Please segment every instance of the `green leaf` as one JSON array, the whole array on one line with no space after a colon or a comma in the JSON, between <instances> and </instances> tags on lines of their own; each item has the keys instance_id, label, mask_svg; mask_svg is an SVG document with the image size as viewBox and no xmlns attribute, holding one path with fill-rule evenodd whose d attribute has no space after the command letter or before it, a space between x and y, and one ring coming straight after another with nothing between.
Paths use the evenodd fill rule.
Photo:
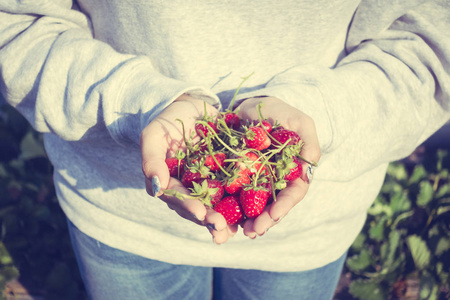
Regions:
<instances>
[{"instance_id":1,"label":"green leaf","mask_svg":"<svg viewBox=\"0 0 450 300\"><path fill-rule=\"evenodd\" d=\"M426 242L416 235L412 235L407 237L406 241L409 249L413 258L415 265L418 270L422 270L428 266L430 262L430 259L431 255L427 245Z\"/></svg>"},{"instance_id":2,"label":"green leaf","mask_svg":"<svg viewBox=\"0 0 450 300\"><path fill-rule=\"evenodd\" d=\"M423 274L420 278L419 299L436 300L438 299L439 287L432 276L428 274Z\"/></svg>"},{"instance_id":3,"label":"green leaf","mask_svg":"<svg viewBox=\"0 0 450 300\"><path fill-rule=\"evenodd\" d=\"M400 163L393 163L388 166L387 174L388 174L398 181L406 180L408 176L406 169L404 165Z\"/></svg>"},{"instance_id":4,"label":"green leaf","mask_svg":"<svg viewBox=\"0 0 450 300\"><path fill-rule=\"evenodd\" d=\"M371 255L366 249L362 249L362 250L359 255L355 255L347 259L346 263L348 268L353 271L358 272L360 272L364 270L371 265L373 260Z\"/></svg>"},{"instance_id":5,"label":"green leaf","mask_svg":"<svg viewBox=\"0 0 450 300\"><path fill-rule=\"evenodd\" d=\"M359 299L370 300L383 300L387 299L387 293L385 289L380 285L374 282L361 280L356 280L351 282L350 287L350 293Z\"/></svg>"},{"instance_id":6,"label":"green leaf","mask_svg":"<svg viewBox=\"0 0 450 300\"><path fill-rule=\"evenodd\" d=\"M387 264L392 264L394 260L396 251L400 244L401 235L399 231L395 230L394 230L390 232L389 237L389 242L388 255L386 261Z\"/></svg>"},{"instance_id":7,"label":"green leaf","mask_svg":"<svg viewBox=\"0 0 450 300\"><path fill-rule=\"evenodd\" d=\"M401 192L393 195L390 200L390 206L392 213L396 213L406 211L410 209L411 207L411 203L406 192Z\"/></svg>"},{"instance_id":8,"label":"green leaf","mask_svg":"<svg viewBox=\"0 0 450 300\"><path fill-rule=\"evenodd\" d=\"M384 233L385 229L386 217L383 216L378 222L373 221L370 223L370 227L369 232L370 237L376 241L380 242L381 241L385 238Z\"/></svg>"},{"instance_id":9,"label":"green leaf","mask_svg":"<svg viewBox=\"0 0 450 300\"><path fill-rule=\"evenodd\" d=\"M450 249L450 239L446 237L441 237L438 242L436 247L435 254L435 255L439 256L443 254L445 252Z\"/></svg>"},{"instance_id":10,"label":"green leaf","mask_svg":"<svg viewBox=\"0 0 450 300\"><path fill-rule=\"evenodd\" d=\"M368 214L375 216L382 214L386 214L390 216L392 213L389 205L384 204L382 201L381 197L379 196L368 210Z\"/></svg>"},{"instance_id":11,"label":"green leaf","mask_svg":"<svg viewBox=\"0 0 450 300\"><path fill-rule=\"evenodd\" d=\"M445 184L441 186L436 193L436 197L438 198L443 197L446 195L449 195L450 197L450 184Z\"/></svg>"},{"instance_id":12,"label":"green leaf","mask_svg":"<svg viewBox=\"0 0 450 300\"><path fill-rule=\"evenodd\" d=\"M416 165L409 179L409 184L413 184L418 183L422 180L426 178L427 178L427 173L423 165Z\"/></svg>"},{"instance_id":13,"label":"green leaf","mask_svg":"<svg viewBox=\"0 0 450 300\"><path fill-rule=\"evenodd\" d=\"M420 183L420 191L417 197L417 204L420 206L425 207L433 198L433 188L429 181L424 181Z\"/></svg>"},{"instance_id":14,"label":"green leaf","mask_svg":"<svg viewBox=\"0 0 450 300\"><path fill-rule=\"evenodd\" d=\"M362 231L356 238L353 243L351 247L352 247L352 250L360 252L364 246L364 242L366 241L366 236Z\"/></svg>"}]
</instances>

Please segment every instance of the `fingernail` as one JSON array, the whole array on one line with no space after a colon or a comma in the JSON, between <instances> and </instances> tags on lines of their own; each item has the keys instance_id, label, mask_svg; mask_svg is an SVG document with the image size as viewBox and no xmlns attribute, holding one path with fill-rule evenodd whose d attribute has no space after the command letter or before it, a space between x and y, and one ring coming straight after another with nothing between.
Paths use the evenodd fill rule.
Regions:
<instances>
[{"instance_id":1,"label":"fingernail","mask_svg":"<svg viewBox=\"0 0 450 300\"><path fill-rule=\"evenodd\" d=\"M158 175L157 177L156 175L152 177L152 188L153 196L155 196L160 192L161 188L161 184Z\"/></svg>"},{"instance_id":2,"label":"fingernail","mask_svg":"<svg viewBox=\"0 0 450 300\"><path fill-rule=\"evenodd\" d=\"M217 228L216 230L215 224L209 223L206 225L207 228L212 230L217 231Z\"/></svg>"},{"instance_id":3,"label":"fingernail","mask_svg":"<svg viewBox=\"0 0 450 300\"><path fill-rule=\"evenodd\" d=\"M275 219L272 219L272 222L276 224L276 223L280 222L283 218L285 216L281 216Z\"/></svg>"},{"instance_id":4,"label":"fingernail","mask_svg":"<svg viewBox=\"0 0 450 300\"><path fill-rule=\"evenodd\" d=\"M249 235L247 236L251 239L255 239L257 236L256 232L255 234L251 235Z\"/></svg>"},{"instance_id":5,"label":"fingernail","mask_svg":"<svg viewBox=\"0 0 450 300\"><path fill-rule=\"evenodd\" d=\"M191 213L192 216L199 221L203 222L205 219L204 217L201 219L196 215L193 213ZM213 223L212 225L214 225Z\"/></svg>"}]
</instances>

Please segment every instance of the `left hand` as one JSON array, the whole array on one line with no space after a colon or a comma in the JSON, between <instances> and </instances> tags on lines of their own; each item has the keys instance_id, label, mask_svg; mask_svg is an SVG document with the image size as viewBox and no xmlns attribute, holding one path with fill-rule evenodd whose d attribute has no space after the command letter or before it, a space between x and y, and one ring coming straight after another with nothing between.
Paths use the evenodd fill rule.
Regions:
<instances>
[{"instance_id":1,"label":"left hand","mask_svg":"<svg viewBox=\"0 0 450 300\"><path fill-rule=\"evenodd\" d=\"M257 105L262 102L262 113L264 117L269 120L272 124L277 121L285 128L295 131L301 138L305 144L302 149L301 155L309 161L318 162L321 156L321 152L314 122L309 116L289 105L280 99L273 97L263 97L259 98L250 98L245 100L238 108L238 114L240 118L250 120L258 120ZM243 226L245 236L252 238L262 235L270 228L279 222L282 218L288 214L291 209L303 199L307 192L310 184L306 174L308 164L303 161L303 172L302 177L288 183L286 188L279 192L277 196L277 201L267 206L261 214L254 219L247 219Z\"/></svg>"}]
</instances>

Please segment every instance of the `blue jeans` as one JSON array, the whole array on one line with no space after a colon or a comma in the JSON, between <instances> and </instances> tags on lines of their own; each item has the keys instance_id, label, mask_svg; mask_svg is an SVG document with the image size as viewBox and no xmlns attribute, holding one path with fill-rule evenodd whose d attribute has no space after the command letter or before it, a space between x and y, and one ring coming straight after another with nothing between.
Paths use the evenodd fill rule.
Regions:
<instances>
[{"instance_id":1,"label":"blue jeans","mask_svg":"<svg viewBox=\"0 0 450 300\"><path fill-rule=\"evenodd\" d=\"M93 300L122 300L126 299L141 300L175 300L188 299L201 300L212 299L216 300L235 299L243 300L248 299L262 300L267 299L284 299L326 300L332 299L342 270L346 255L344 255L336 261L317 269L300 272L270 272L255 270L199 267L183 265L174 265L150 259L112 248L84 234L69 221L69 231L81 274L89 297Z\"/></svg>"}]
</instances>

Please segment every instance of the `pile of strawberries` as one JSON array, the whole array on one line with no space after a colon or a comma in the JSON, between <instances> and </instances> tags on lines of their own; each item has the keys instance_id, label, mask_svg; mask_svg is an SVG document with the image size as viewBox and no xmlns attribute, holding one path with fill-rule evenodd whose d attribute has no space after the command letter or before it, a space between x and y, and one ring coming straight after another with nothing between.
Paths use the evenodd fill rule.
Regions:
<instances>
[{"instance_id":1,"label":"pile of strawberries","mask_svg":"<svg viewBox=\"0 0 450 300\"><path fill-rule=\"evenodd\" d=\"M224 216L228 224L239 224L248 218L254 218L261 214L265 207L276 199L277 193L286 187L287 182L294 180L302 175L301 154L303 142L296 132L284 128L276 123L272 124L261 115L261 105L258 106L259 120L244 121L234 112L229 110L221 113L214 117L206 116L196 121L195 128L196 133L184 138L186 146L186 151L178 150L175 156L166 159L166 163L169 169L170 175L180 180L185 187L192 192L188 195L172 190L165 190L164 193L182 199L193 198L198 199Z\"/></svg>"}]
</instances>

